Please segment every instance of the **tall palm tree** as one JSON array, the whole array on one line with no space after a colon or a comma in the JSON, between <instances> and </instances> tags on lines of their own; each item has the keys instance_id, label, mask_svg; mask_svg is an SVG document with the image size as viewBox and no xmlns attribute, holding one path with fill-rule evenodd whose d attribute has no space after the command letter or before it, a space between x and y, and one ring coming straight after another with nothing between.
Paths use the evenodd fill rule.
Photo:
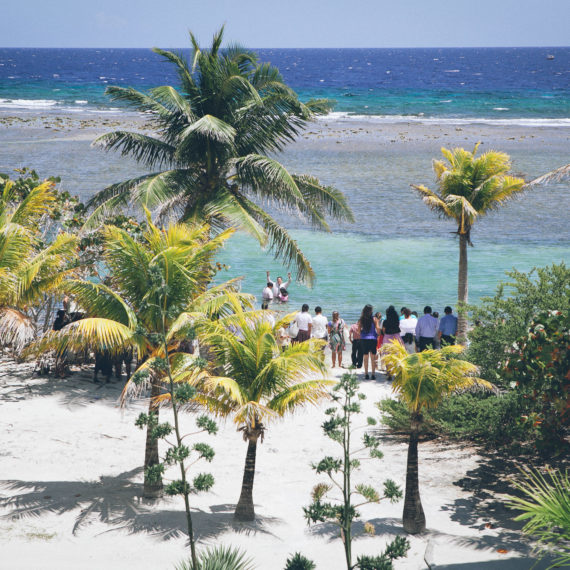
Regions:
<instances>
[{"instance_id":1,"label":"tall palm tree","mask_svg":"<svg viewBox=\"0 0 570 570\"><path fill-rule=\"evenodd\" d=\"M163 386L167 380L165 371L155 365L158 360L166 358L163 339L165 333L168 352L175 378L196 377L186 371L192 360L181 351L180 344L190 335L196 319L214 316L223 316L241 304L251 305L250 296L236 293L238 279L209 287L217 269L212 263L213 257L234 231L229 229L209 240L210 228L206 225L190 227L184 224L173 224L162 230L155 226L147 216L147 228L141 241L137 241L124 230L113 226L104 227L104 258L109 274L108 284L79 280L69 280L62 285L68 293L74 296L87 318L67 325L61 331L49 333L33 347L36 352L54 346L59 353L89 347L98 351L117 352L129 347L134 347L142 364L132 378L139 379L146 373L146 380L140 382L128 381L124 394L150 387L149 414L155 414L158 421L159 406L164 394ZM157 438L153 438L150 427L147 431L145 451L145 480L144 493L146 497L156 497L162 492L162 483L149 475L149 470L159 462Z\"/></svg>"},{"instance_id":2,"label":"tall palm tree","mask_svg":"<svg viewBox=\"0 0 570 570\"><path fill-rule=\"evenodd\" d=\"M473 245L471 241L471 229L476 220L490 211L496 209L523 189L525 180L508 176L511 164L509 156L503 152L489 151L476 157L479 142L471 153L459 147L451 150L442 147L441 151L447 161L433 161L439 193L434 192L422 185L412 185L427 206L445 218L453 219L457 224L457 234L459 238L458 302L459 306L457 335L461 342L465 342L467 329L467 320L464 308L468 301L468 270L467 245Z\"/></svg>"},{"instance_id":3,"label":"tall palm tree","mask_svg":"<svg viewBox=\"0 0 570 570\"><path fill-rule=\"evenodd\" d=\"M240 496L235 512L235 519L242 521L254 520L253 490L257 445L258 441L262 442L267 422L293 412L298 408L307 404L314 404L328 395L326 387L334 382L322 378L314 379L315 375L324 377L327 371L322 354L323 341L309 341L295 344L282 351L277 344L275 332L285 322L290 322L292 314L273 326L266 319L262 312L242 312L214 322L204 323L199 338L210 346L225 376L210 379L206 385L209 395L202 401L214 412L223 416L232 415L248 445Z\"/></svg>"},{"instance_id":4,"label":"tall palm tree","mask_svg":"<svg viewBox=\"0 0 570 570\"><path fill-rule=\"evenodd\" d=\"M269 64L260 64L253 52L237 47L220 50L224 28L214 35L210 50L202 50L192 34L193 55L190 63L180 54L158 49L153 50L175 66L180 82L179 88L161 86L144 93L131 88L109 87L106 92L115 100L124 102L143 113L152 123L156 136L124 131L111 132L96 139L94 145L132 157L153 172L108 187L96 194L87 205L96 209L87 224L94 225L107 213L130 203L140 204L163 215L174 213L182 221L205 220L216 230L222 227L234 226L247 231L263 245L269 244L276 256L293 263L298 271L298 278L311 282L314 277L312 268L294 240L261 206L265 202L300 215L319 229L330 230L325 216L353 222L353 216L342 193L310 176L290 174L278 161L267 155L279 151L296 137L310 120L329 109L326 101L300 102L296 94L284 82L277 69Z\"/></svg>"},{"instance_id":5,"label":"tall palm tree","mask_svg":"<svg viewBox=\"0 0 570 570\"><path fill-rule=\"evenodd\" d=\"M422 419L422 410L436 408L444 397L457 390L467 388L477 384L490 388L490 383L473 376L477 371L477 366L456 357L465 349L458 345L450 345L438 350L429 350L409 355L404 346L398 343L390 343L386 348L385 364L393 380L393 389L411 413L411 425L407 461L406 486L403 516L403 526L408 533L415 534L423 532L427 528L419 491L418 468L418 442Z\"/></svg>"},{"instance_id":6,"label":"tall palm tree","mask_svg":"<svg viewBox=\"0 0 570 570\"><path fill-rule=\"evenodd\" d=\"M71 263L75 256L77 241L76 236L63 232L59 233L48 243L43 243L38 228L43 217L49 215L54 207L53 183L47 181L34 187L25 198L19 199L12 180L1 178L0 205L0 343L11 346L17 352L35 337L36 331L29 310L43 301L44 294L54 290L71 271Z\"/></svg>"}]
</instances>

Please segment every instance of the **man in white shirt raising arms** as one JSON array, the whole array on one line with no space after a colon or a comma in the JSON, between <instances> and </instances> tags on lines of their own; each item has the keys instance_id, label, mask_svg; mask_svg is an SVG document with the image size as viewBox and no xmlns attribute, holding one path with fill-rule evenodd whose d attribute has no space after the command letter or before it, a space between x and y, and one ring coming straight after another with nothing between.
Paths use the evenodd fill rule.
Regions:
<instances>
[{"instance_id":1,"label":"man in white shirt raising arms","mask_svg":"<svg viewBox=\"0 0 570 570\"><path fill-rule=\"evenodd\" d=\"M288 272L288 281L284 283L282 277L278 277L276 282L273 282L270 276L270 272L266 270L267 281L272 283L272 287L273 299L277 299L281 288L288 290L291 283L291 272Z\"/></svg>"}]
</instances>

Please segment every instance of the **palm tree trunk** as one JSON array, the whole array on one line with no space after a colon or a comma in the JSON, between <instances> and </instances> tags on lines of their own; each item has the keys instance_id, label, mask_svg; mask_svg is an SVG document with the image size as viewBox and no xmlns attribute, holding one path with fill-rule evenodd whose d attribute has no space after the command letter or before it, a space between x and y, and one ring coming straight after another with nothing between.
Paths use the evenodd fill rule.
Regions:
<instances>
[{"instance_id":1,"label":"palm tree trunk","mask_svg":"<svg viewBox=\"0 0 570 570\"><path fill-rule=\"evenodd\" d=\"M159 463L158 439L151 437L151 427L147 425L144 468L145 469L143 496L146 498L157 498L161 496L163 488L162 480L149 482L146 472L148 468ZM160 394L160 382L157 380L153 380L151 386L151 395L148 413L155 415L158 422L159 417L159 407L156 403L156 399Z\"/></svg>"},{"instance_id":2,"label":"palm tree trunk","mask_svg":"<svg viewBox=\"0 0 570 570\"><path fill-rule=\"evenodd\" d=\"M408 450L407 463L406 486L403 515L403 524L404 530L410 534L417 534L426 530L426 522L419 491L418 466L418 440L420 419L412 417L412 423Z\"/></svg>"},{"instance_id":3,"label":"palm tree trunk","mask_svg":"<svg viewBox=\"0 0 570 570\"><path fill-rule=\"evenodd\" d=\"M255 520L255 514L252 494L254 481L257 441L259 437L259 433L254 433L248 437L248 446L242 483L242 487L240 497L234 514L234 518L239 521L251 521Z\"/></svg>"},{"instance_id":4,"label":"palm tree trunk","mask_svg":"<svg viewBox=\"0 0 570 570\"><path fill-rule=\"evenodd\" d=\"M457 337L460 344L466 344L467 324L467 316L465 306L468 301L468 263L467 252L468 238L466 234L459 234L459 258L458 281L458 320Z\"/></svg>"}]
</instances>

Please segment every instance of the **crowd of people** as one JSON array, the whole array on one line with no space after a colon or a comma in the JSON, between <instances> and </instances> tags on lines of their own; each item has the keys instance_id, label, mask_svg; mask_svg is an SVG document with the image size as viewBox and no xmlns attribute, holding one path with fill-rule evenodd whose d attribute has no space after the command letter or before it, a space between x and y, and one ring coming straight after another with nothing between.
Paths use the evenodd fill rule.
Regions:
<instances>
[{"instance_id":1,"label":"crowd of people","mask_svg":"<svg viewBox=\"0 0 570 570\"><path fill-rule=\"evenodd\" d=\"M288 329L282 328L278 331L277 338L278 344L284 348L291 343L303 342L311 338L326 340L331 351L333 369L337 366L342 367L343 355L347 341L352 345L351 358L352 365L359 369L364 366L365 379L374 379L377 368L381 367L381 347L394 342L401 343L409 353L419 352L432 348L438 349L445 344L456 344L457 318L449 305L444 308L444 316L440 318L438 312L433 312L431 306L424 307L422 316L406 307L401 308L399 314L393 305L388 306L384 316L379 312L374 313L372 305L365 305L357 322L348 326L340 316L338 311L333 311L330 320L322 314L322 308L318 305L314 310L314 317L310 314L308 305L304 303ZM271 280L269 271L267 271L267 284L262 295L262 309L267 309L272 302L285 302L289 300L288 291L292 275L288 272L288 281L284 283L282 278L278 277L276 283Z\"/></svg>"},{"instance_id":2,"label":"crowd of people","mask_svg":"<svg viewBox=\"0 0 570 570\"><path fill-rule=\"evenodd\" d=\"M375 373L378 366L382 346L395 342L402 344L409 354L433 348L439 348L444 344L455 344L458 320L450 306L446 306L442 318L428 306L424 307L422 316L406 307L402 307L399 315L393 305L388 307L384 316L379 312L374 314L372 305L366 304L358 321L348 327L337 311L333 312L330 320L323 316L321 307L315 307L315 317L310 316L308 305L304 304L292 323L291 342L302 342L311 338L327 339L332 355L332 367L342 366L343 353L347 341L352 344L351 358L352 364L358 369L364 365L365 379L375 379Z\"/></svg>"}]
</instances>

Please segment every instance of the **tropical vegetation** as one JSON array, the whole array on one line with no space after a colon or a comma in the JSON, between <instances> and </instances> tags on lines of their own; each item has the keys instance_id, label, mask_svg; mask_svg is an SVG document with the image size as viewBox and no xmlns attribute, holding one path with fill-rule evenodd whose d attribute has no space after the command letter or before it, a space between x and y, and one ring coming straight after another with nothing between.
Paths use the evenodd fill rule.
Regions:
<instances>
[{"instance_id":1,"label":"tropical vegetation","mask_svg":"<svg viewBox=\"0 0 570 570\"><path fill-rule=\"evenodd\" d=\"M527 273L513 270L506 273L507 279L498 285L494 296L482 298L478 306L470 307L475 325L469 333L469 345L465 357L480 368L480 376L503 389L510 389L510 379L505 378L503 371L506 360L514 343L521 337L526 334L534 316L545 311L570 311L570 269L563 263L532 269Z\"/></svg>"},{"instance_id":2,"label":"tropical vegetation","mask_svg":"<svg viewBox=\"0 0 570 570\"><path fill-rule=\"evenodd\" d=\"M0 174L0 345L9 346L17 353L35 337L37 333L47 329L51 324L50 320L53 297L59 295L59 287L64 279L70 276L73 270L78 240L76 236L64 231L51 223L57 212L59 194L54 190L56 180L47 180L40 182L35 172L22 171L17 181Z\"/></svg>"},{"instance_id":3,"label":"tropical vegetation","mask_svg":"<svg viewBox=\"0 0 570 570\"><path fill-rule=\"evenodd\" d=\"M508 505L511 509L522 512L513 520L526 522L523 531L538 542L538 549L545 555L555 556L547 570L567 566L570 562L570 478L567 470L563 473L552 470L545 476L539 471L526 467L514 485L521 495L509 497Z\"/></svg>"},{"instance_id":4,"label":"tropical vegetation","mask_svg":"<svg viewBox=\"0 0 570 570\"><path fill-rule=\"evenodd\" d=\"M333 388L332 399L337 405L326 410L327 419L322 426L325 435L342 447L342 457L326 456L312 466L317 474L327 474L329 482L316 484L312 492L312 503L303 509L308 524L329 522L338 526L343 544L347 569L362 568L363 559L370 562L370 557L359 557L355 567L352 561L353 521L360 516L357 508L366 504L380 503L384 498L394 502L402 498L402 493L399 487L390 479L385 480L382 494L370 485L352 483L354 472L358 470L362 460L369 459L381 459L383 455L379 448L380 442L379 438L368 432L364 432L361 444L354 449L354 431L359 427L354 425L354 416L361 413L360 401L365 400L365 395L359 391L359 386L355 373L348 373L343 375L337 385ZM378 563L382 560L385 570L391 568L391 560L405 555L409 547L407 541L400 545L401 537L397 537L395 541L388 546L386 552L395 554L391 556L385 553L376 558ZM341 499L329 498L331 491L340 492ZM369 533L374 533L374 525L368 524L364 526ZM367 425L371 427L376 424L376 420L368 418Z\"/></svg>"},{"instance_id":5,"label":"tropical vegetation","mask_svg":"<svg viewBox=\"0 0 570 570\"><path fill-rule=\"evenodd\" d=\"M200 383L202 373L199 358L190 358L186 355L177 354L174 358L177 366L168 358L155 357L150 370L166 371L167 381L166 391L161 398L169 400L175 425L165 422L159 424L156 413L147 414L141 413L135 422L140 428L147 427L153 440L164 439L169 446L163 460L150 468L146 475L150 483L161 482L165 469L173 465L178 465L180 472L180 479L173 480L165 487L165 493L170 496L179 495L183 496L185 505L187 528L191 553L192 564L197 568L198 564L190 503L190 495L210 489L214 483L214 477L208 473L200 473L190 482L188 476L189 460L192 466L202 459L211 463L215 454L211 446L205 443L195 443L191 449L184 441L191 435L202 433L214 434L218 431L216 423L205 415L199 416L196 420L198 431L191 434L182 434L179 416L183 406L188 406L196 395L195 383ZM165 355L169 352L164 328L161 338ZM174 432L175 442L171 442L166 438ZM182 374L174 374L177 369L183 369ZM188 361L181 366L181 359ZM162 321L166 320L165 314Z\"/></svg>"},{"instance_id":6,"label":"tropical vegetation","mask_svg":"<svg viewBox=\"0 0 570 570\"><path fill-rule=\"evenodd\" d=\"M254 566L251 560L247 558L245 553L235 548L223 546L217 546L203 550L195 561L184 561L176 566L176 570L254 570Z\"/></svg>"},{"instance_id":7,"label":"tropical vegetation","mask_svg":"<svg viewBox=\"0 0 570 570\"><path fill-rule=\"evenodd\" d=\"M549 454L557 450L568 450L567 438L570 434L570 311L546 311L535 316L527 332L513 345L513 349L505 365L504 373L507 380L513 382L520 397L528 403L528 412L523 416L522 420L536 428L536 446Z\"/></svg>"},{"instance_id":8,"label":"tropical vegetation","mask_svg":"<svg viewBox=\"0 0 570 570\"><path fill-rule=\"evenodd\" d=\"M108 272L107 283L73 279L62 282L62 288L76 299L85 313L86 318L69 324L60 331L48 333L33 346L33 351L40 352L53 347L58 354L89 348L104 353L116 353L133 347L138 354L139 368L124 388L123 399L150 387L149 414L158 419L160 402L164 397L164 383L168 381L167 368L154 366L156 359L168 358L175 377L187 375L186 366L193 366L193 362L183 350L183 343L193 335L193 328L198 319L229 314L238 303L250 304L250 296L236 293L237 279L214 286L209 286L217 271L212 258L233 232L229 229L210 239L210 229L207 225L191 226L172 223L162 230L151 222L149 217L141 241L136 240L127 231L114 226L105 227L104 259ZM157 439L152 435L152 429L147 429L145 456L145 496L152 497L162 494L161 478L149 476L159 463Z\"/></svg>"},{"instance_id":9,"label":"tropical vegetation","mask_svg":"<svg viewBox=\"0 0 570 570\"><path fill-rule=\"evenodd\" d=\"M404 346L398 343L389 343L385 349L384 363L393 379L393 390L410 411L410 429L406 475L406 485L403 515L403 526L408 533L415 534L423 532L427 526L419 492L418 467L418 444L420 431L423 420L423 412L438 407L444 397L456 391L477 385L492 387L489 383L476 377L477 367L459 357L465 349L458 345L448 345L439 350L427 350L413 354L408 354Z\"/></svg>"},{"instance_id":10,"label":"tropical vegetation","mask_svg":"<svg viewBox=\"0 0 570 570\"><path fill-rule=\"evenodd\" d=\"M473 225L479 218L503 205L507 201L523 190L525 183L523 179L509 176L510 159L507 154L495 151L488 151L477 157L478 143L471 153L459 147L451 150L442 147L441 151L447 161L434 160L433 165L439 193L433 191L422 185L413 185L425 204L444 218L453 220L457 225L457 234L459 238L458 303L458 322L457 335L460 341L465 344L467 329L466 305L468 301L468 269L467 246L472 245L471 234Z\"/></svg>"},{"instance_id":11,"label":"tropical vegetation","mask_svg":"<svg viewBox=\"0 0 570 570\"><path fill-rule=\"evenodd\" d=\"M110 186L96 194L87 204L94 209L90 224L95 225L109 213L133 203L155 211L161 219L173 214L181 221L206 221L214 231L231 226L245 230L263 245L269 245L276 256L297 266L298 279L312 283L314 271L295 241L261 206L267 203L297 215L321 230L329 230L327 216L343 221L353 221L353 215L342 193L333 187L324 185L312 176L292 174L270 155L294 140L308 122L329 109L329 104L321 99L302 103L286 84L276 68L266 63L259 63L255 53L237 46L222 50L223 28L214 37L209 50L202 50L191 33L193 51L190 63L180 54L159 49L153 50L175 66L180 82L179 87L161 86L144 93L131 88L109 87L106 92L116 101L121 101L142 112L151 123L155 134L116 131L100 136L93 144L132 157L151 172Z\"/></svg>"},{"instance_id":12,"label":"tropical vegetation","mask_svg":"<svg viewBox=\"0 0 570 570\"><path fill-rule=\"evenodd\" d=\"M334 383L326 379L327 369L321 349L324 345L324 341L313 340L294 344L284 350L277 344L276 332L283 324L291 321L293 315L288 315L274 325L270 320L266 311L242 312L236 309L235 314L212 321L204 321L199 328L199 339L210 347L216 363L223 371L224 377L213 377L206 382L206 392L203 400L198 399L214 413L223 416L232 416L248 445L240 496L234 515L238 521L251 521L255 519L253 492L257 446L263 440L268 422L291 413L303 406L316 403L328 396L327 386Z\"/></svg>"}]
</instances>

